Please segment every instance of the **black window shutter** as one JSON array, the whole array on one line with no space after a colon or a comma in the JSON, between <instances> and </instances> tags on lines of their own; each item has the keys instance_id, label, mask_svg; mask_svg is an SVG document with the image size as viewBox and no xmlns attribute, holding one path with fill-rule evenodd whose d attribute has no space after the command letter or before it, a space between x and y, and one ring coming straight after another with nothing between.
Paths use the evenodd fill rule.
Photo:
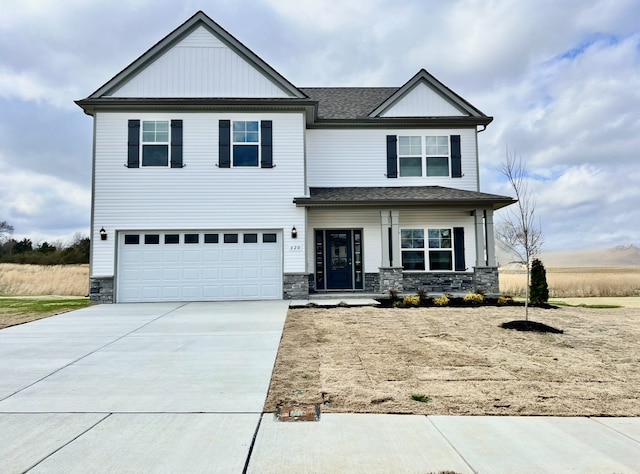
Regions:
<instances>
[{"instance_id":1,"label":"black window shutter","mask_svg":"<svg viewBox=\"0 0 640 474\"><path fill-rule=\"evenodd\" d=\"M265 120L261 122L261 168L273 168L272 140L272 120Z\"/></svg>"},{"instance_id":2,"label":"black window shutter","mask_svg":"<svg viewBox=\"0 0 640 474\"><path fill-rule=\"evenodd\" d=\"M230 120L219 120L219 161L218 166L221 168L230 168L231 158L231 140L230 142L231 135Z\"/></svg>"},{"instance_id":3,"label":"black window shutter","mask_svg":"<svg viewBox=\"0 0 640 474\"><path fill-rule=\"evenodd\" d=\"M452 178L458 178L462 177L461 147L460 146L460 135L450 135L451 155L451 160Z\"/></svg>"},{"instance_id":4,"label":"black window shutter","mask_svg":"<svg viewBox=\"0 0 640 474\"><path fill-rule=\"evenodd\" d=\"M464 228L460 227L453 228L454 246L454 267L455 271L465 271L466 269L465 259L464 236Z\"/></svg>"},{"instance_id":5,"label":"black window shutter","mask_svg":"<svg viewBox=\"0 0 640 474\"><path fill-rule=\"evenodd\" d=\"M128 120L128 154L127 167L132 168L138 168L140 165L140 157L139 159L140 151L140 120Z\"/></svg>"},{"instance_id":6,"label":"black window shutter","mask_svg":"<svg viewBox=\"0 0 640 474\"><path fill-rule=\"evenodd\" d=\"M183 120L171 120L171 168L183 168Z\"/></svg>"},{"instance_id":7,"label":"black window shutter","mask_svg":"<svg viewBox=\"0 0 640 474\"><path fill-rule=\"evenodd\" d=\"M387 135L387 178L397 178L397 137L394 135Z\"/></svg>"}]
</instances>

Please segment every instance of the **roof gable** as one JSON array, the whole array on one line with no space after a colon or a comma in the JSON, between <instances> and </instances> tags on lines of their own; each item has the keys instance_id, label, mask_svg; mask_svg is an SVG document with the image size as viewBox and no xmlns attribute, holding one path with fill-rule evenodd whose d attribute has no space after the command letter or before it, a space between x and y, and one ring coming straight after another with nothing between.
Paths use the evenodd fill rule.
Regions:
<instances>
[{"instance_id":1,"label":"roof gable","mask_svg":"<svg viewBox=\"0 0 640 474\"><path fill-rule=\"evenodd\" d=\"M368 117L481 117L486 117L486 115L448 88L425 70L421 69L418 73L371 112Z\"/></svg>"},{"instance_id":2,"label":"roof gable","mask_svg":"<svg viewBox=\"0 0 640 474\"><path fill-rule=\"evenodd\" d=\"M184 23L160 41L112 79L92 94L89 98L115 97L120 98L131 98L152 97L156 98L211 97L238 98L305 98L304 94L265 62L200 10Z\"/></svg>"}]
</instances>

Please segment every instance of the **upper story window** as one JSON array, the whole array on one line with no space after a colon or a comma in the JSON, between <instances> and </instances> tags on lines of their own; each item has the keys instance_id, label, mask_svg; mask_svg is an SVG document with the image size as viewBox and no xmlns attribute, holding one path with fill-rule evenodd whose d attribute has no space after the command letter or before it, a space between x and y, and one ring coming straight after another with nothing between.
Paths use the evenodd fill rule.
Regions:
<instances>
[{"instance_id":1,"label":"upper story window","mask_svg":"<svg viewBox=\"0 0 640 474\"><path fill-rule=\"evenodd\" d=\"M142 121L142 166L168 166L169 160L169 121Z\"/></svg>"},{"instance_id":2,"label":"upper story window","mask_svg":"<svg viewBox=\"0 0 640 474\"><path fill-rule=\"evenodd\" d=\"M183 152L182 148L183 120L148 120L142 121L134 119L128 121L128 141L127 168L152 167L160 167L183 168Z\"/></svg>"},{"instance_id":3,"label":"upper story window","mask_svg":"<svg viewBox=\"0 0 640 474\"><path fill-rule=\"evenodd\" d=\"M386 178L411 177L444 177L459 178L463 176L462 170L461 135L453 135L405 136L387 135L386 140L387 149L386 164Z\"/></svg>"},{"instance_id":4,"label":"upper story window","mask_svg":"<svg viewBox=\"0 0 640 474\"><path fill-rule=\"evenodd\" d=\"M416 176L422 176L422 138L419 136L400 136L398 139L398 152L400 177Z\"/></svg>"},{"instance_id":5,"label":"upper story window","mask_svg":"<svg viewBox=\"0 0 640 474\"><path fill-rule=\"evenodd\" d=\"M225 120L219 120L218 127L219 136L218 157L218 168L248 167L274 168L273 157L273 147L272 120L237 121Z\"/></svg>"},{"instance_id":6,"label":"upper story window","mask_svg":"<svg viewBox=\"0 0 640 474\"><path fill-rule=\"evenodd\" d=\"M427 176L449 176L449 136L425 136L426 146L426 172Z\"/></svg>"},{"instance_id":7,"label":"upper story window","mask_svg":"<svg viewBox=\"0 0 640 474\"><path fill-rule=\"evenodd\" d=\"M233 121L233 167L237 167L250 166L257 167L259 162L259 146L260 142L259 137L259 130L258 121Z\"/></svg>"},{"instance_id":8,"label":"upper story window","mask_svg":"<svg viewBox=\"0 0 640 474\"><path fill-rule=\"evenodd\" d=\"M436 176L449 176L449 136L428 136L424 137L424 148L421 136L398 136L398 155L399 173L400 177L418 177L425 176L425 169L427 177Z\"/></svg>"}]
</instances>

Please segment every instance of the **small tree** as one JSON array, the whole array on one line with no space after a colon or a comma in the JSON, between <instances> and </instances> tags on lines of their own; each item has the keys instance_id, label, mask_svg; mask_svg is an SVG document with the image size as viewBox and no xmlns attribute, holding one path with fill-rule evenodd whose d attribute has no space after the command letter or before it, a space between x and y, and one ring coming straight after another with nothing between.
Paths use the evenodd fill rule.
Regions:
<instances>
[{"instance_id":1,"label":"small tree","mask_svg":"<svg viewBox=\"0 0 640 474\"><path fill-rule=\"evenodd\" d=\"M549 291L546 276L546 271L542 262L537 258L532 261L531 270L530 300L531 304L543 304L547 303L549 296Z\"/></svg>"},{"instance_id":2,"label":"small tree","mask_svg":"<svg viewBox=\"0 0 640 474\"><path fill-rule=\"evenodd\" d=\"M526 270L525 320L528 321L528 312L530 277L529 269L532 259L539 254L543 241L541 229L536 223L535 216L536 203L528 185L526 167L522 160L515 152L511 152L507 149L505 162L500 169L501 173L506 177L516 196L517 206L506 207L503 221L496 227L496 237L500 246L511 253L517 258L516 262L525 266Z\"/></svg>"},{"instance_id":3,"label":"small tree","mask_svg":"<svg viewBox=\"0 0 640 474\"><path fill-rule=\"evenodd\" d=\"M0 221L0 241L1 243L5 236L8 236L12 234L15 228L6 221Z\"/></svg>"}]
</instances>

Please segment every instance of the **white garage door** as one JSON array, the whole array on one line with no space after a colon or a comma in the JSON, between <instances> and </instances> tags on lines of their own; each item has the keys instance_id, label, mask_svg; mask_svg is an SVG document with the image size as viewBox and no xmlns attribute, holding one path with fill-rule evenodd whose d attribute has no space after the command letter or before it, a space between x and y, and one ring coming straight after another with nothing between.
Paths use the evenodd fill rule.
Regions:
<instances>
[{"instance_id":1,"label":"white garage door","mask_svg":"<svg viewBox=\"0 0 640 474\"><path fill-rule=\"evenodd\" d=\"M282 299L282 245L280 232L262 230L242 231L159 231L119 232L119 242L116 298L118 302L192 301Z\"/></svg>"}]
</instances>

